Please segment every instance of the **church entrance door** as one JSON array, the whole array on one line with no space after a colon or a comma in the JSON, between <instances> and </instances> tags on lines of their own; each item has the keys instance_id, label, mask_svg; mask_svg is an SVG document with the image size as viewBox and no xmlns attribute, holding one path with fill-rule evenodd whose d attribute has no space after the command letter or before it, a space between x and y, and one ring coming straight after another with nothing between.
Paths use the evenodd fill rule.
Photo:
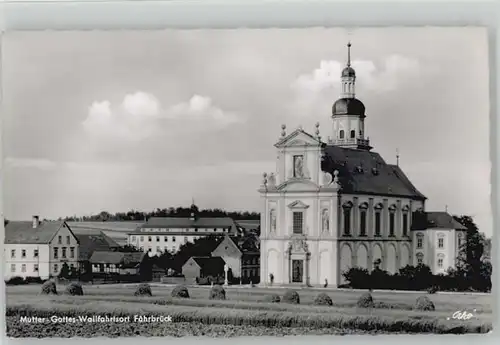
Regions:
<instances>
[{"instance_id":1,"label":"church entrance door","mask_svg":"<svg viewBox=\"0 0 500 345\"><path fill-rule=\"evenodd\" d=\"M292 260L292 282L295 283L301 283L303 282L304 264L304 260Z\"/></svg>"}]
</instances>

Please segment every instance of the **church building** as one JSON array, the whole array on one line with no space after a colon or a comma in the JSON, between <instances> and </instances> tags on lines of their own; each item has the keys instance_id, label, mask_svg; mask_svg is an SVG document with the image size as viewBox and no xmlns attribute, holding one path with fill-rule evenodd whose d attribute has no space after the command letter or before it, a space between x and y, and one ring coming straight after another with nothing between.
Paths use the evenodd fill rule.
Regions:
<instances>
[{"instance_id":1,"label":"church building","mask_svg":"<svg viewBox=\"0 0 500 345\"><path fill-rule=\"evenodd\" d=\"M265 174L259 190L262 204L261 221L261 285L273 284L320 286L327 282L329 286L337 286L345 283L342 273L353 267L365 268L370 271L377 267L393 274L406 265L416 266L420 263L428 265L434 273L445 273L449 267L454 267L459 248L465 239L466 229L446 212L426 212L426 198L410 181L399 166L386 163L380 155L372 150L369 139L365 133L365 106L355 95L356 74L350 63L350 44L349 42L347 65L341 72L341 96L332 106L332 135L325 143L320 135L318 123L314 134L308 133L300 127L290 133L286 133L286 125L282 125L281 137L275 145L277 156L276 172Z\"/></svg>"}]
</instances>

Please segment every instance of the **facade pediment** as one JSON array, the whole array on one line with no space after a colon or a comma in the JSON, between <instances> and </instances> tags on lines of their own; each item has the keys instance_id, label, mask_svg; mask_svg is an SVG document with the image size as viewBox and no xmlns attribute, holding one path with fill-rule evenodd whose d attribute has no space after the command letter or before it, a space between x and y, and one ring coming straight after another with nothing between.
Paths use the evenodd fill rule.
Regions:
<instances>
[{"instance_id":1,"label":"facade pediment","mask_svg":"<svg viewBox=\"0 0 500 345\"><path fill-rule=\"evenodd\" d=\"M290 179L277 187L277 190L283 192L304 191L304 192L309 191L314 192L318 190L319 186L315 183L309 180L299 179Z\"/></svg>"},{"instance_id":2,"label":"facade pediment","mask_svg":"<svg viewBox=\"0 0 500 345\"><path fill-rule=\"evenodd\" d=\"M296 200L288 205L289 208L292 209L306 209L310 206L300 200Z\"/></svg>"},{"instance_id":3,"label":"facade pediment","mask_svg":"<svg viewBox=\"0 0 500 345\"><path fill-rule=\"evenodd\" d=\"M279 148L290 147L303 147L312 146L317 147L323 145L323 143L315 137L301 129L297 129L286 137L281 138L279 142L274 145Z\"/></svg>"}]
</instances>

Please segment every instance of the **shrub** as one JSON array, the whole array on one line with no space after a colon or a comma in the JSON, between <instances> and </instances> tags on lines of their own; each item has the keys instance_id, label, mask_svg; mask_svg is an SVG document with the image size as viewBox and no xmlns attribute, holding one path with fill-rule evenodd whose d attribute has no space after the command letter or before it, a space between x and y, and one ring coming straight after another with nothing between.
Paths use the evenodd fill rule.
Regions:
<instances>
[{"instance_id":1,"label":"shrub","mask_svg":"<svg viewBox=\"0 0 500 345\"><path fill-rule=\"evenodd\" d=\"M367 269L354 267L348 270L343 272L342 274L344 278L350 287L357 289L361 289L368 288L371 282L370 278L370 274Z\"/></svg>"},{"instance_id":2,"label":"shrub","mask_svg":"<svg viewBox=\"0 0 500 345\"><path fill-rule=\"evenodd\" d=\"M435 294L438 290L439 292L439 290L438 286L434 285L430 287L427 290L428 293L431 294Z\"/></svg>"},{"instance_id":3,"label":"shrub","mask_svg":"<svg viewBox=\"0 0 500 345\"><path fill-rule=\"evenodd\" d=\"M50 294L57 295L57 290L55 282L51 280L49 280L42 284L41 291L41 293L44 294L48 295Z\"/></svg>"},{"instance_id":4,"label":"shrub","mask_svg":"<svg viewBox=\"0 0 500 345\"><path fill-rule=\"evenodd\" d=\"M146 283L139 284L134 294L134 296L152 296L152 293L150 285Z\"/></svg>"},{"instance_id":5,"label":"shrub","mask_svg":"<svg viewBox=\"0 0 500 345\"><path fill-rule=\"evenodd\" d=\"M6 285L20 285L28 283L22 277L16 276L9 279L10 280L5 281Z\"/></svg>"},{"instance_id":6,"label":"shrub","mask_svg":"<svg viewBox=\"0 0 500 345\"><path fill-rule=\"evenodd\" d=\"M369 293L365 293L358 299L357 304L357 306L361 308L372 308L374 307L374 303L372 295Z\"/></svg>"},{"instance_id":7,"label":"shrub","mask_svg":"<svg viewBox=\"0 0 500 345\"><path fill-rule=\"evenodd\" d=\"M73 282L74 283L71 283L67 286L66 291L69 294L75 296L82 296L83 294L83 290L81 284Z\"/></svg>"},{"instance_id":8,"label":"shrub","mask_svg":"<svg viewBox=\"0 0 500 345\"><path fill-rule=\"evenodd\" d=\"M325 293L319 293L321 294L317 295L314 301L314 304L317 305L327 305L332 306L333 304L333 302L330 296Z\"/></svg>"},{"instance_id":9,"label":"shrub","mask_svg":"<svg viewBox=\"0 0 500 345\"><path fill-rule=\"evenodd\" d=\"M286 303L295 304L300 304L300 297L296 290L287 290L284 295L282 299L282 302Z\"/></svg>"},{"instance_id":10,"label":"shrub","mask_svg":"<svg viewBox=\"0 0 500 345\"><path fill-rule=\"evenodd\" d=\"M25 282L29 284L30 283L42 284L43 282L43 280L39 277L25 277Z\"/></svg>"},{"instance_id":11,"label":"shrub","mask_svg":"<svg viewBox=\"0 0 500 345\"><path fill-rule=\"evenodd\" d=\"M280 303L281 301L281 299L279 295L277 294L274 294L266 296L265 300L266 302L275 303Z\"/></svg>"},{"instance_id":12,"label":"shrub","mask_svg":"<svg viewBox=\"0 0 500 345\"><path fill-rule=\"evenodd\" d=\"M225 300L226 298L226 294L224 288L220 285L215 285L210 289L209 298L211 300Z\"/></svg>"},{"instance_id":13,"label":"shrub","mask_svg":"<svg viewBox=\"0 0 500 345\"><path fill-rule=\"evenodd\" d=\"M185 286L181 285L178 285L172 290L171 295L172 297L181 298L190 298L188 290Z\"/></svg>"},{"instance_id":14,"label":"shrub","mask_svg":"<svg viewBox=\"0 0 500 345\"><path fill-rule=\"evenodd\" d=\"M434 303L426 296L421 296L417 298L414 309L415 308L416 310L427 311L434 311L435 309Z\"/></svg>"}]
</instances>

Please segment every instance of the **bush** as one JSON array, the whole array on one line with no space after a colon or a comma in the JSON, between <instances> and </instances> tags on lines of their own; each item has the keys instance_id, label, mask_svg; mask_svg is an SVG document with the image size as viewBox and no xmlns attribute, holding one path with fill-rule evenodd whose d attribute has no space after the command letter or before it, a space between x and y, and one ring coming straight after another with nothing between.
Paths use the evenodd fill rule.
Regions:
<instances>
[{"instance_id":1,"label":"bush","mask_svg":"<svg viewBox=\"0 0 500 345\"><path fill-rule=\"evenodd\" d=\"M214 285L211 289L209 295L209 299L212 300L225 300L226 298L226 294L224 288L220 285Z\"/></svg>"},{"instance_id":2,"label":"bush","mask_svg":"<svg viewBox=\"0 0 500 345\"><path fill-rule=\"evenodd\" d=\"M271 303L280 303L281 301L281 299L279 295L277 294L274 294L266 296L265 301Z\"/></svg>"},{"instance_id":3,"label":"bush","mask_svg":"<svg viewBox=\"0 0 500 345\"><path fill-rule=\"evenodd\" d=\"M285 303L296 304L300 304L300 297L296 290L287 290L284 295L282 299L282 302Z\"/></svg>"},{"instance_id":4,"label":"bush","mask_svg":"<svg viewBox=\"0 0 500 345\"><path fill-rule=\"evenodd\" d=\"M42 284L41 291L42 294L48 295L50 294L57 295L57 290L55 282L51 280L49 280Z\"/></svg>"},{"instance_id":5,"label":"bush","mask_svg":"<svg viewBox=\"0 0 500 345\"><path fill-rule=\"evenodd\" d=\"M152 296L152 293L150 285L146 283L139 284L134 294L134 296Z\"/></svg>"},{"instance_id":6,"label":"bush","mask_svg":"<svg viewBox=\"0 0 500 345\"><path fill-rule=\"evenodd\" d=\"M342 273L344 278L350 287L357 289L364 289L370 287L370 274L367 269L354 267Z\"/></svg>"},{"instance_id":7,"label":"bush","mask_svg":"<svg viewBox=\"0 0 500 345\"><path fill-rule=\"evenodd\" d=\"M365 293L358 299L357 304L357 306L361 308L372 308L374 307L374 303L372 295L369 293Z\"/></svg>"},{"instance_id":8,"label":"bush","mask_svg":"<svg viewBox=\"0 0 500 345\"><path fill-rule=\"evenodd\" d=\"M41 284L44 282L40 277L25 277L25 282L28 284L32 283Z\"/></svg>"},{"instance_id":9,"label":"bush","mask_svg":"<svg viewBox=\"0 0 500 345\"><path fill-rule=\"evenodd\" d=\"M427 290L428 293L431 294L435 294L438 290L439 292L439 290L438 286L434 285L430 287Z\"/></svg>"},{"instance_id":10,"label":"bush","mask_svg":"<svg viewBox=\"0 0 500 345\"><path fill-rule=\"evenodd\" d=\"M414 309L415 308L416 310L427 311L434 311L435 309L434 303L426 296L421 296L417 298Z\"/></svg>"},{"instance_id":11,"label":"bush","mask_svg":"<svg viewBox=\"0 0 500 345\"><path fill-rule=\"evenodd\" d=\"M66 291L69 294L75 296L81 296L83 295L83 291L82 286L78 283L72 282L74 283L71 283L67 286Z\"/></svg>"},{"instance_id":12,"label":"bush","mask_svg":"<svg viewBox=\"0 0 500 345\"><path fill-rule=\"evenodd\" d=\"M333 304L333 302L330 296L325 293L319 293L321 294L317 295L314 301L314 304L317 305L325 305L332 306Z\"/></svg>"},{"instance_id":13,"label":"bush","mask_svg":"<svg viewBox=\"0 0 500 345\"><path fill-rule=\"evenodd\" d=\"M172 297L179 298L190 298L188 290L185 286L181 285L178 285L172 290L171 295Z\"/></svg>"},{"instance_id":14,"label":"bush","mask_svg":"<svg viewBox=\"0 0 500 345\"><path fill-rule=\"evenodd\" d=\"M22 285L27 283L22 277L16 276L9 279L10 280L5 281L6 285Z\"/></svg>"}]
</instances>

